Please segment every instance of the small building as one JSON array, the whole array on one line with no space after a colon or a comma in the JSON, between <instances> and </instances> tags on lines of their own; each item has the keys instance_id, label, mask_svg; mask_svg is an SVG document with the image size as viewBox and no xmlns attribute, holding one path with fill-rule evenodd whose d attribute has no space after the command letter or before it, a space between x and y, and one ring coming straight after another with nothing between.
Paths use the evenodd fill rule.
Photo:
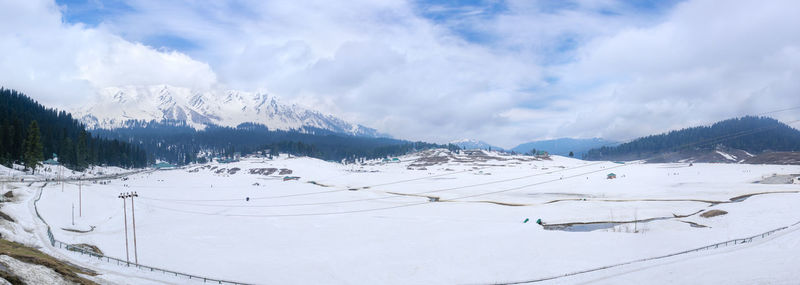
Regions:
<instances>
[{"instance_id":1,"label":"small building","mask_svg":"<svg viewBox=\"0 0 800 285\"><path fill-rule=\"evenodd\" d=\"M537 151L534 155L535 157L540 158L549 158L549 152L545 151Z\"/></svg>"},{"instance_id":2,"label":"small building","mask_svg":"<svg viewBox=\"0 0 800 285\"><path fill-rule=\"evenodd\" d=\"M399 163L401 162L399 158L394 158L388 159L390 158L385 158L381 161L384 163Z\"/></svg>"},{"instance_id":3,"label":"small building","mask_svg":"<svg viewBox=\"0 0 800 285\"><path fill-rule=\"evenodd\" d=\"M156 163L153 167L156 169L162 170L165 169L173 169L177 167L177 166L171 164L166 162L158 162L160 163Z\"/></svg>"},{"instance_id":4,"label":"small building","mask_svg":"<svg viewBox=\"0 0 800 285\"><path fill-rule=\"evenodd\" d=\"M608 173L610 174L607 174L607 179L615 179L617 178L616 174L612 173Z\"/></svg>"},{"instance_id":5,"label":"small building","mask_svg":"<svg viewBox=\"0 0 800 285\"><path fill-rule=\"evenodd\" d=\"M48 159L48 160L41 162L45 165L59 165L58 161L58 157L57 154L53 153L52 155L52 159Z\"/></svg>"},{"instance_id":6,"label":"small building","mask_svg":"<svg viewBox=\"0 0 800 285\"><path fill-rule=\"evenodd\" d=\"M216 161L219 163L225 164L230 163L238 162L239 160L240 159L232 158L220 158Z\"/></svg>"}]
</instances>

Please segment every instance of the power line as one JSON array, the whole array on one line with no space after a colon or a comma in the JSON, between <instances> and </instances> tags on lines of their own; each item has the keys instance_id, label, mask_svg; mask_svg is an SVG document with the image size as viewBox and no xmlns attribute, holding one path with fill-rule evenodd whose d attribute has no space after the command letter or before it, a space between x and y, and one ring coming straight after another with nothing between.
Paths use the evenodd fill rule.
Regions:
<instances>
[{"instance_id":1,"label":"power line","mask_svg":"<svg viewBox=\"0 0 800 285\"><path fill-rule=\"evenodd\" d=\"M800 106L794 106L796 107L785 108L787 109L782 109L771 111L761 113L754 115L757 116L762 116L768 114L776 113L781 112L793 110L800 110Z\"/></svg>"},{"instance_id":2,"label":"power line","mask_svg":"<svg viewBox=\"0 0 800 285\"><path fill-rule=\"evenodd\" d=\"M211 213L176 209L146 204L151 207L170 211L195 214L215 216L238 217L290 217L313 216L335 215L356 213L376 211L408 207L432 203L427 201L418 203L402 204L393 206L378 208L373 208L356 210L333 212L302 213L298 214L280 214L258 215L236 214L231 214Z\"/></svg>"},{"instance_id":3,"label":"power line","mask_svg":"<svg viewBox=\"0 0 800 285\"><path fill-rule=\"evenodd\" d=\"M293 197L317 195L321 194L350 191L346 189L335 189L333 190L319 191L315 192L292 194L272 196L252 197L251 200L264 200L286 198ZM359 188L371 188L381 186L403 183L413 181L422 180L445 176L467 172L475 170L473 169L466 170L453 172L416 178L408 179L385 183L363 186ZM220 202L241 201L241 198L233 199L170 199L146 197L140 197L140 199L159 201L182 202ZM490 167L484 167L478 169L485 169Z\"/></svg>"},{"instance_id":4,"label":"power line","mask_svg":"<svg viewBox=\"0 0 800 285\"><path fill-rule=\"evenodd\" d=\"M215 205L205 204L179 203L192 206L239 208L267 208L288 207L311 206L350 203L400 198L405 196L395 196L334 201L307 203L282 204L272 205ZM406 194L410 195L419 195L450 191L514 181L539 176L600 164L606 162L599 162L570 168L524 176L470 185L460 186L420 192ZM716 142L753 134L775 128L776 127L764 127L762 128L742 131L696 142L679 145L676 149ZM456 198L451 200L461 199L511 191L519 189L513 188L490 193L474 195ZM395 182L380 184L378 185L387 185L435 177L436 176L429 176L427 177L403 180ZM535 183L521 187L525 188L541 184ZM581 174L582 175L603 171L608 169L601 169L602 170ZM788 123L789 124L800 122L800 120L796 120ZM658 155L643 160L647 160L658 157ZM286 196L306 195L304 194L295 194ZM338 189L333 191L322 191L325 192L338 192ZM618 168L622 166L615 166L609 169ZM561 181L564 177L557 179ZM236 202L242 199L235 199ZM309 195L315 193L305 193Z\"/></svg>"},{"instance_id":5,"label":"power line","mask_svg":"<svg viewBox=\"0 0 800 285\"><path fill-rule=\"evenodd\" d=\"M676 148L678 149L694 145L701 145L709 142L726 140L741 136L753 134L770 129L777 128L777 126L760 128L749 131L743 131L697 142L685 144ZM500 193L518 190L557 181L563 181L564 177L560 177L559 179L549 180L507 189L469 195L455 198L449 200L457 200ZM505 181L496 181L471 185L455 187L408 194L415 195L433 193L486 185L522 179L542 174L532 175L509 179ZM372 198L342 201L338 201L311 203L276 205L265 205L262 207L278 207L299 206L318 205L333 204L388 199L389 197L383 198ZM625 164L579 174L566 177L567 179L607 170L624 167L629 165L642 163L659 156L657 155L640 160L639 163ZM278 215L244 215L242 216L263 217L311 216L314 215L328 215L334 213L349 213L355 211L346 211L344 212L320 213L294 214ZM440 176L449 175L455 173L446 173L444 174L404 180L376 185L387 185L391 184L430 178ZM309 195L324 193L338 192L343 190L333 190L310 193L304 193L272 197L285 197ZM356 212L374 211L400 207L395 205L394 207L357 210ZM780 112L789 110L800 109L800 106L790 108L766 112L761 114ZM422 203L406 204L409 206L431 203L430 201ZM154 206L154 207L163 209L181 211L176 209ZM235 201L241 199L218 199L226 201ZM182 211L200 214L211 214L206 213L190 211ZM796 120L786 124L792 124L800 121Z\"/></svg>"},{"instance_id":6,"label":"power line","mask_svg":"<svg viewBox=\"0 0 800 285\"><path fill-rule=\"evenodd\" d=\"M518 190L547 183L549 183L561 180L562 179L553 180L536 183L508 189L490 192L478 194L470 195L460 197L451 199L449 200L457 200L476 197L506 192ZM625 164L620 165L611 167L612 168L598 170L576 175L570 176L564 178L572 178L602 171L607 171L605 170L624 167L635 164L640 164L645 162L650 159L658 157L658 155L638 161L637 163ZM777 127L771 127L767 128L763 128L757 132L765 131ZM796 120L789 124L800 122L800 120ZM738 137L742 135L725 138L728 139ZM754 132L749 134L743 134L748 135L758 133ZM684 147L688 146L694 144L686 144Z\"/></svg>"},{"instance_id":7,"label":"power line","mask_svg":"<svg viewBox=\"0 0 800 285\"><path fill-rule=\"evenodd\" d=\"M220 207L241 208L263 208L284 207L307 206L324 205L350 203L370 201L403 198L406 196L392 195L393 196L344 200L323 202L305 203L266 205L217 205L209 204L179 203L180 204L194 206ZM540 173L518 177L498 180L476 184L444 188L435 190L425 191L413 193L404 193L410 195L419 195L436 193L463 189L489 185L525 179L538 176L547 175L570 170L606 163L607 162L596 162L574 167ZM241 201L241 199L236 199L236 201Z\"/></svg>"},{"instance_id":8,"label":"power line","mask_svg":"<svg viewBox=\"0 0 800 285\"><path fill-rule=\"evenodd\" d=\"M426 202L403 204L389 207L373 208L347 211L331 212L304 213L296 214L276 214L258 215L236 214L219 214L175 209L151 205L149 206L156 208L172 211L195 214L224 216L241 217L288 217L317 216L332 215L378 211L406 207L410 207L437 202L426 201ZM543 181L526 185L514 187L507 189L482 193L468 195L450 199L448 200L458 200L507 192L519 190L531 187L564 180L598 172L605 171L612 169L620 168L635 164L640 164L646 162L646 160L658 157L655 156L641 160L637 163L623 164L608 168L604 168L557 179ZM704 143L703 141L699 142L684 144L684 147ZM759 131L764 131L772 128L763 128ZM726 137L733 138L730 135L720 136L721 137ZM792 122L793 123L800 122L800 119Z\"/></svg>"}]
</instances>

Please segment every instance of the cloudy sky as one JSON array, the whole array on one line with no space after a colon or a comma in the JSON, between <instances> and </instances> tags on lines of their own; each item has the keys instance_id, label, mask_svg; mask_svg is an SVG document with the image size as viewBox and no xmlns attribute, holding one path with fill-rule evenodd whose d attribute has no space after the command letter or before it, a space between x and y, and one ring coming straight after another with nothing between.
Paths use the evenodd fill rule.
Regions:
<instances>
[{"instance_id":1,"label":"cloudy sky","mask_svg":"<svg viewBox=\"0 0 800 285\"><path fill-rule=\"evenodd\" d=\"M388 0L321 1L67 0L0 0L0 86L21 90L44 104L61 108L77 107L91 99L96 89L112 86L165 84L202 89L214 88L262 91L375 128L399 138L440 142L473 137L507 148L529 140L563 137L601 137L617 140L800 105L800 1L753 0L622 1L448 0L420 1ZM800 120L800 112L794 111L772 114L783 121Z\"/></svg>"}]
</instances>

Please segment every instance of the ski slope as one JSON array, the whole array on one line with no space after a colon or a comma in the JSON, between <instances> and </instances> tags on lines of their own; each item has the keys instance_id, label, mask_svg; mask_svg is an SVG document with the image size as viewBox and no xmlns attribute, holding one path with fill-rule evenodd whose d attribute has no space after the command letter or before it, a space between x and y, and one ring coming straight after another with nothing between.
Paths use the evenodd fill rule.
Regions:
<instances>
[{"instance_id":1,"label":"ski slope","mask_svg":"<svg viewBox=\"0 0 800 285\"><path fill-rule=\"evenodd\" d=\"M52 226L56 239L73 244L85 243L99 247L106 255L124 259L126 255L122 198L119 193L136 191L135 207L137 255L140 263L176 271L248 283L335 284L486 284L536 279L670 253L763 232L800 221L798 185L753 183L774 175L800 173L798 166L723 164L620 164L609 162L590 162L555 156L551 161L489 152L458 154L440 150L401 157L397 163L374 161L349 166L302 157L252 158L229 164L212 163L171 170L138 173L122 178L79 183L47 184L37 205L43 218ZM703 283L792 282L795 274L768 275L769 269L755 271L752 279L722 273L751 264L740 260L786 259L798 253L788 233L784 243L763 242L763 251L757 245L734 251L736 263L713 252L702 258L632 266L551 282L568 284L590 281L613 283L663 283L687 283L681 272L690 272ZM134 260L130 199L126 200L130 256ZM726 210L727 214L705 219L697 211ZM542 218L546 225L562 225L560 229L546 229L532 222ZM616 222L622 223L571 227L571 223ZM698 263L706 264L709 274L696 274ZM137 273L94 263L111 272ZM185 283L191 281L178 279L155 279L167 283ZM299 180L283 181L284 176L298 176ZM618 179L605 179L613 171ZM291 174L279 174L282 169L291 170ZM646 276L661 276L655 282ZM71 206L75 206L74 226Z\"/></svg>"}]
</instances>

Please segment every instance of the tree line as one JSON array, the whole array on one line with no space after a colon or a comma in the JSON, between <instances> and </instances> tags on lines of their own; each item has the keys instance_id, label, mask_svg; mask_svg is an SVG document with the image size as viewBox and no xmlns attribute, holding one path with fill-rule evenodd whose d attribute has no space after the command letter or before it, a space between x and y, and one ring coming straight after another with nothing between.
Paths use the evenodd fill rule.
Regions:
<instances>
[{"instance_id":1,"label":"tree line","mask_svg":"<svg viewBox=\"0 0 800 285\"><path fill-rule=\"evenodd\" d=\"M15 90L0 88L0 163L8 167L14 164L22 164L30 169L34 169L39 162L57 157L59 163L76 170L82 170L91 165L104 165L124 167L144 167L148 165L148 157L145 151L137 146L117 140L108 140L94 136L86 130L84 126L67 112L45 107L22 93Z\"/></svg>"},{"instance_id":2,"label":"tree line","mask_svg":"<svg viewBox=\"0 0 800 285\"><path fill-rule=\"evenodd\" d=\"M757 154L767 151L800 151L800 131L772 118L767 117L745 116L745 117L730 119L718 122L710 126L702 126L682 129L656 135L644 137L612 147L604 147L590 150L584 158L591 160L616 159L621 157L637 159L660 153L687 150L710 150L720 145Z\"/></svg>"},{"instance_id":3,"label":"tree line","mask_svg":"<svg viewBox=\"0 0 800 285\"><path fill-rule=\"evenodd\" d=\"M151 159L158 159L181 165L196 162L205 162L211 157L232 157L235 153L248 154L258 151L267 151L272 154L281 153L318 158L323 160L341 162L353 162L361 160L403 155L414 151L435 148L448 148L455 151L459 148L454 145L444 145L421 142L413 142L388 138L363 137L340 134L326 130L307 127L300 130L271 130L265 126L251 123L242 124L234 128L211 125L199 131L181 121L133 121L127 123L126 127L109 130L94 130L97 134L104 138L118 140L136 144L147 151Z\"/></svg>"}]
</instances>

